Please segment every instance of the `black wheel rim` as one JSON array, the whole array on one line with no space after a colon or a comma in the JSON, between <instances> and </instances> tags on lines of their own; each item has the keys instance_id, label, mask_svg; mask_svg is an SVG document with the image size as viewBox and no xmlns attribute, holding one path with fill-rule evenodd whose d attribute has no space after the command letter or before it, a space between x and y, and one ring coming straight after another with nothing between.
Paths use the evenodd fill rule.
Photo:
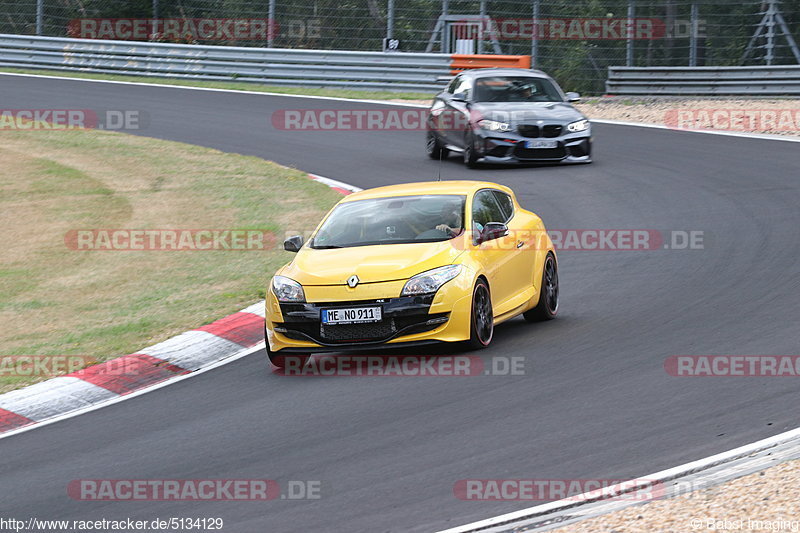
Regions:
<instances>
[{"instance_id":1,"label":"black wheel rim","mask_svg":"<svg viewBox=\"0 0 800 533\"><path fill-rule=\"evenodd\" d=\"M473 303L474 324L477 337L480 343L487 346L491 340L493 332L493 320L491 303L489 294L487 288L481 284L476 287Z\"/></svg>"},{"instance_id":2,"label":"black wheel rim","mask_svg":"<svg viewBox=\"0 0 800 533\"><path fill-rule=\"evenodd\" d=\"M545 292L545 303L550 314L554 314L558 311L559 295L559 289L557 268L554 260L552 257L548 257L545 266L544 280Z\"/></svg>"}]
</instances>

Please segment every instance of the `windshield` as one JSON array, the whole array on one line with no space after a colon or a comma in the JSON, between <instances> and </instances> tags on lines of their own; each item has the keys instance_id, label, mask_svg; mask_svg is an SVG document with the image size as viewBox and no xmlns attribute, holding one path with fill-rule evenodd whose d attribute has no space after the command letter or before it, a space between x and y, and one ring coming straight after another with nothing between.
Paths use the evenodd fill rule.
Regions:
<instances>
[{"instance_id":1,"label":"windshield","mask_svg":"<svg viewBox=\"0 0 800 533\"><path fill-rule=\"evenodd\" d=\"M552 82L547 79L531 77L504 77L486 77L475 79L474 96L474 101L479 102L562 102L563 98L560 92Z\"/></svg>"},{"instance_id":2,"label":"windshield","mask_svg":"<svg viewBox=\"0 0 800 533\"><path fill-rule=\"evenodd\" d=\"M325 221L311 241L310 247L316 249L349 247L382 244L392 244L445 241L459 235L463 230L465 196L453 195L420 195L413 196L382 198L345 202L337 206Z\"/></svg>"}]
</instances>

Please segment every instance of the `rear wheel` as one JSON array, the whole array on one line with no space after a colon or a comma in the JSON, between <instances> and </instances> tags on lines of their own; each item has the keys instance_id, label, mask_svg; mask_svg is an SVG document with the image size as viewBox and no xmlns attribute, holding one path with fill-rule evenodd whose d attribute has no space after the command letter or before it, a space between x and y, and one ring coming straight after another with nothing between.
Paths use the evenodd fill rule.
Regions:
<instances>
[{"instance_id":1,"label":"rear wheel","mask_svg":"<svg viewBox=\"0 0 800 533\"><path fill-rule=\"evenodd\" d=\"M556 258L548 252L543 269L541 287L538 305L523 314L524 318L531 322L535 322L554 319L557 316L559 303L559 284Z\"/></svg>"},{"instance_id":2,"label":"rear wheel","mask_svg":"<svg viewBox=\"0 0 800 533\"><path fill-rule=\"evenodd\" d=\"M266 322L265 325L265 349L270 362L275 367L282 369L289 367L300 369L304 367L310 356L309 354L286 354L278 352L274 352L270 350L268 336L266 330Z\"/></svg>"},{"instance_id":3,"label":"rear wheel","mask_svg":"<svg viewBox=\"0 0 800 533\"><path fill-rule=\"evenodd\" d=\"M428 130L426 136L426 154L432 159L443 159L447 157L450 151L442 145L439 140L437 135L432 131Z\"/></svg>"},{"instance_id":4,"label":"rear wheel","mask_svg":"<svg viewBox=\"0 0 800 533\"><path fill-rule=\"evenodd\" d=\"M481 349L486 347L490 344L493 334L493 312L488 284L483 279L479 279L476 283L473 292L471 316L470 339L468 343L469 347L473 349Z\"/></svg>"}]
</instances>

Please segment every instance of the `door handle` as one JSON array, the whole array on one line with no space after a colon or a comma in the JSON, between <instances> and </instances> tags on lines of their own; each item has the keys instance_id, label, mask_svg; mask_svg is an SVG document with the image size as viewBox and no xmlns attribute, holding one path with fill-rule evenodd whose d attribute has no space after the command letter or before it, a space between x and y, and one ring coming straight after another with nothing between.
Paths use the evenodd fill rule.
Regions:
<instances>
[{"instance_id":1,"label":"door handle","mask_svg":"<svg viewBox=\"0 0 800 533\"><path fill-rule=\"evenodd\" d=\"M516 245L517 250L518 249L523 247L524 243L523 241L518 241Z\"/></svg>"}]
</instances>

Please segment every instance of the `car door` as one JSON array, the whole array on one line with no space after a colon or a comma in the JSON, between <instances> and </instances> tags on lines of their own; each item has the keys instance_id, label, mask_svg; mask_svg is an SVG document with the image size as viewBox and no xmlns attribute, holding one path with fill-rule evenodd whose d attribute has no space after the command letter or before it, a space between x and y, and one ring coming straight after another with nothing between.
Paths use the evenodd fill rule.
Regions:
<instances>
[{"instance_id":1,"label":"car door","mask_svg":"<svg viewBox=\"0 0 800 533\"><path fill-rule=\"evenodd\" d=\"M482 265L488 279L491 293L493 308L495 316L501 315L511 310L513 306L511 301L518 289L518 281L511 271L515 258L519 253L513 241L513 236L509 235L478 244L473 240L476 258ZM506 223L506 216L496 199L492 189L484 189L477 192L473 198L471 210L471 223L472 235L477 237L488 222Z\"/></svg>"},{"instance_id":2,"label":"car door","mask_svg":"<svg viewBox=\"0 0 800 533\"><path fill-rule=\"evenodd\" d=\"M464 133L469 123L469 107L468 102L471 97L472 87L472 80L466 76L458 76L453 87L453 92L445 102L445 108L442 115L444 133L447 143L457 148L464 149ZM466 102L456 98L461 96Z\"/></svg>"},{"instance_id":3,"label":"car door","mask_svg":"<svg viewBox=\"0 0 800 533\"><path fill-rule=\"evenodd\" d=\"M452 96L454 89L460 78L456 76L441 93L437 94L428 113L428 124L429 128L437 133L442 142L448 142L445 131L444 131L447 103Z\"/></svg>"},{"instance_id":4,"label":"car door","mask_svg":"<svg viewBox=\"0 0 800 533\"><path fill-rule=\"evenodd\" d=\"M509 232L504 244L512 250L505 265L504 276L508 276L512 286L509 304L510 309L523 304L532 298L535 291L534 285L539 286L540 280L534 279L535 262L539 236L530 230L531 218L525 211L516 211L512 196L502 191L493 189L492 192L503 213Z\"/></svg>"}]
</instances>

